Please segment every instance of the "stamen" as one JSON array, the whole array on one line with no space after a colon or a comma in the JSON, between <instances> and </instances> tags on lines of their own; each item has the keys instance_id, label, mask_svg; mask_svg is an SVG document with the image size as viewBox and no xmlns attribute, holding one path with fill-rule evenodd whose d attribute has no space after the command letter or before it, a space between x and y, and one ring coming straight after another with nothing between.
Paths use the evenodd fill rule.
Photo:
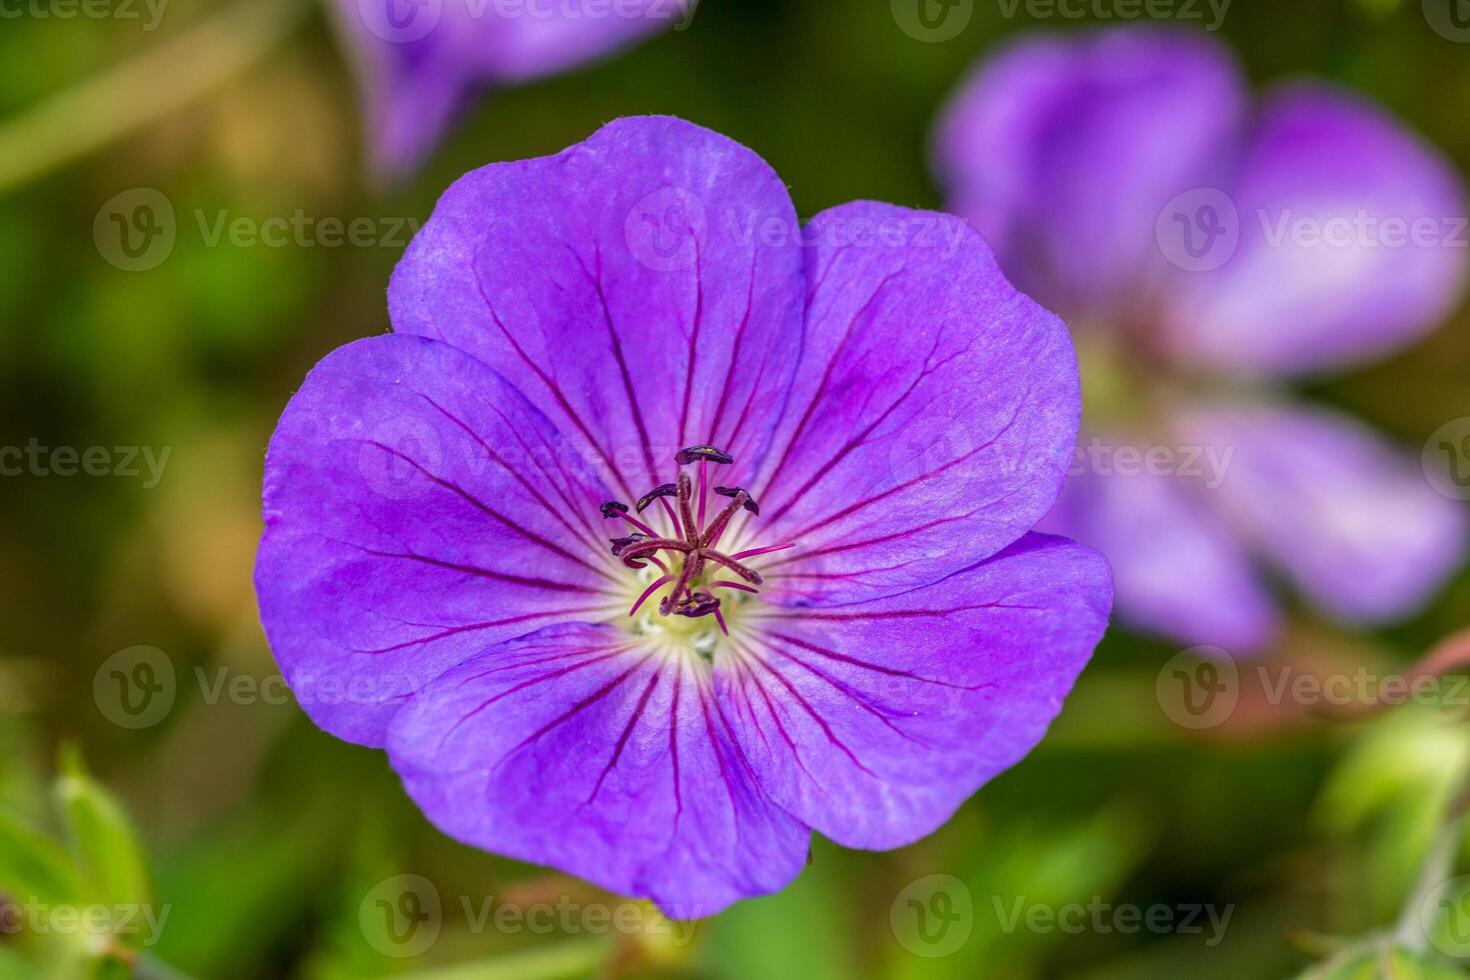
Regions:
<instances>
[{"instance_id":1,"label":"stamen","mask_svg":"<svg viewBox=\"0 0 1470 980\"><path fill-rule=\"evenodd\" d=\"M761 509L748 491L741 487L713 486L714 493L731 499L706 527L709 464L730 465L734 458L713 445L698 445L679 451L674 458L680 467L699 462L699 497L696 509L692 474L680 469L675 482L660 484L636 501L636 512L641 514L657 500L663 507L674 529L672 536L663 536L630 514L630 508L618 501L606 501L599 508L605 519L623 518L639 531L611 540L613 553L628 567L642 569L651 561L663 574L642 591L628 613L634 617L653 594L668 586L668 591L659 604L659 614L695 618L712 615L724 635L730 635L715 590L730 589L755 594L764 581L760 573L742 563L742 559L787 550L795 544L752 549L728 556L715 548L741 508L758 517ZM705 574L709 563L720 566L744 581L722 579L706 583ZM679 557L679 568L673 569L657 556L663 550ZM702 642L712 642L711 634L705 633Z\"/></svg>"},{"instance_id":2,"label":"stamen","mask_svg":"<svg viewBox=\"0 0 1470 980\"><path fill-rule=\"evenodd\" d=\"M783 544L785 545L767 547L748 550L737 553L731 557L735 559L744 559L791 549L797 546L795 543Z\"/></svg>"},{"instance_id":3,"label":"stamen","mask_svg":"<svg viewBox=\"0 0 1470 980\"><path fill-rule=\"evenodd\" d=\"M723 509L701 540L700 546L705 548L712 547L719 539L726 529L735 513L748 502L748 495L742 490L737 493L735 499Z\"/></svg>"},{"instance_id":4,"label":"stamen","mask_svg":"<svg viewBox=\"0 0 1470 980\"><path fill-rule=\"evenodd\" d=\"M763 576L732 558L713 551L704 551L700 553L702 557L721 565L729 569L755 585L763 584Z\"/></svg>"},{"instance_id":5,"label":"stamen","mask_svg":"<svg viewBox=\"0 0 1470 980\"><path fill-rule=\"evenodd\" d=\"M632 545L649 539L650 536L639 533L635 533L624 537L610 539L612 545L611 552L614 556L619 556L623 550Z\"/></svg>"},{"instance_id":6,"label":"stamen","mask_svg":"<svg viewBox=\"0 0 1470 980\"><path fill-rule=\"evenodd\" d=\"M720 599L703 590L691 593L674 605L673 611L678 615L690 618L695 618L717 612L720 606Z\"/></svg>"},{"instance_id":7,"label":"stamen","mask_svg":"<svg viewBox=\"0 0 1470 980\"><path fill-rule=\"evenodd\" d=\"M642 560L663 549L686 553L692 550L687 543L671 539L655 538L624 546L617 554L626 566L634 568L646 567Z\"/></svg>"},{"instance_id":8,"label":"stamen","mask_svg":"<svg viewBox=\"0 0 1470 980\"><path fill-rule=\"evenodd\" d=\"M640 531L647 534L651 537L658 537L659 535L655 530L648 525L627 513L622 513L622 518Z\"/></svg>"},{"instance_id":9,"label":"stamen","mask_svg":"<svg viewBox=\"0 0 1470 980\"><path fill-rule=\"evenodd\" d=\"M699 491L698 526L704 527L706 512L706 502L707 496L706 489L708 482L707 476L708 464L707 460L701 458L699 466Z\"/></svg>"},{"instance_id":10,"label":"stamen","mask_svg":"<svg viewBox=\"0 0 1470 980\"><path fill-rule=\"evenodd\" d=\"M718 448L710 445L700 445L680 450L675 457L677 463L682 466L698 460L705 460L719 464L726 465L733 464L734 460L731 456Z\"/></svg>"},{"instance_id":11,"label":"stamen","mask_svg":"<svg viewBox=\"0 0 1470 980\"><path fill-rule=\"evenodd\" d=\"M655 499L663 497L674 497L677 493L676 483L665 483L653 489L638 500L635 506L638 513L642 513Z\"/></svg>"},{"instance_id":12,"label":"stamen","mask_svg":"<svg viewBox=\"0 0 1470 980\"><path fill-rule=\"evenodd\" d=\"M666 616L670 614L682 600L681 596L685 593L690 591L690 585L703 569L703 554L695 550L687 556L673 590L662 601L660 605L660 613Z\"/></svg>"},{"instance_id":13,"label":"stamen","mask_svg":"<svg viewBox=\"0 0 1470 980\"><path fill-rule=\"evenodd\" d=\"M699 539L698 530L691 509L692 484L687 474L681 472L678 478L677 491L680 522L684 535L691 546L696 546Z\"/></svg>"},{"instance_id":14,"label":"stamen","mask_svg":"<svg viewBox=\"0 0 1470 980\"><path fill-rule=\"evenodd\" d=\"M731 588L751 593L758 593L759 590L750 586L741 583L725 580L721 580L710 583L709 589L720 588Z\"/></svg>"},{"instance_id":15,"label":"stamen","mask_svg":"<svg viewBox=\"0 0 1470 980\"><path fill-rule=\"evenodd\" d=\"M673 576L669 574L665 574L650 585L638 598L634 603L628 614L629 617L633 617L644 602L655 592L661 587L669 582Z\"/></svg>"},{"instance_id":16,"label":"stamen","mask_svg":"<svg viewBox=\"0 0 1470 980\"><path fill-rule=\"evenodd\" d=\"M745 508L755 516L759 516L760 511L757 503L744 488L734 487L717 486L713 489L716 494L728 497L735 497L742 492L746 494Z\"/></svg>"}]
</instances>

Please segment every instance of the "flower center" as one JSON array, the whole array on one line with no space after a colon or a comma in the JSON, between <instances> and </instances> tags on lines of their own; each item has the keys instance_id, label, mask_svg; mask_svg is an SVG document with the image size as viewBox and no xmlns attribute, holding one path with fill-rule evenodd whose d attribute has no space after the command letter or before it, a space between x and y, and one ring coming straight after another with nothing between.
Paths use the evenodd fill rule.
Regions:
<instances>
[{"instance_id":1,"label":"flower center","mask_svg":"<svg viewBox=\"0 0 1470 980\"><path fill-rule=\"evenodd\" d=\"M707 521L709 465L733 465L733 458L715 446L701 445L682 450L674 456L679 469L676 481L653 488L635 503L639 516L657 501L668 518L669 532L660 533L618 501L604 502L600 508L603 518L625 520L634 530L630 535L611 539L613 553L626 567L637 570L643 588L629 611L636 631L680 634L698 649L700 639L709 633L704 617L712 617L722 633L729 635L724 610L759 592L764 577L746 563L749 558L793 548L793 544L731 552L721 544L733 520L742 509L758 517L760 508L748 491L740 487L713 486L713 494L730 499ZM697 494L694 481L685 467L698 464ZM664 591L656 605L647 605L653 596Z\"/></svg>"}]
</instances>

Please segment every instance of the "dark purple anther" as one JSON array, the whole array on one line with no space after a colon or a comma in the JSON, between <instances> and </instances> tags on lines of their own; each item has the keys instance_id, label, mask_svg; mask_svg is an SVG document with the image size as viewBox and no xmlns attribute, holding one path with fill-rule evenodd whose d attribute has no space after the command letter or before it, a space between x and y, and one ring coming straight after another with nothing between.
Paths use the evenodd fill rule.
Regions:
<instances>
[{"instance_id":1,"label":"dark purple anther","mask_svg":"<svg viewBox=\"0 0 1470 980\"><path fill-rule=\"evenodd\" d=\"M701 445L680 450L675 457L678 465L686 465L700 460L726 465L731 464L735 461L731 456L716 447L708 445Z\"/></svg>"},{"instance_id":2,"label":"dark purple anther","mask_svg":"<svg viewBox=\"0 0 1470 980\"><path fill-rule=\"evenodd\" d=\"M608 501L601 504L599 509L602 516L607 519L612 519L618 517L627 513L629 509L626 505L616 501Z\"/></svg>"},{"instance_id":3,"label":"dark purple anther","mask_svg":"<svg viewBox=\"0 0 1470 980\"><path fill-rule=\"evenodd\" d=\"M636 502L636 512L641 513L659 497L672 497L677 495L677 486L673 483L665 483L655 488L647 493Z\"/></svg>"},{"instance_id":4,"label":"dark purple anther","mask_svg":"<svg viewBox=\"0 0 1470 980\"><path fill-rule=\"evenodd\" d=\"M746 493L747 499L744 504L745 509L753 514L758 516L760 512L758 504L754 499L750 497L749 492L739 487L732 487L716 486L713 491L719 495L729 497L735 497L742 492Z\"/></svg>"},{"instance_id":5,"label":"dark purple anther","mask_svg":"<svg viewBox=\"0 0 1470 980\"><path fill-rule=\"evenodd\" d=\"M672 614L693 618L712 614L719 608L721 603L720 599L706 591L700 590L691 593L673 605Z\"/></svg>"},{"instance_id":6,"label":"dark purple anther","mask_svg":"<svg viewBox=\"0 0 1470 980\"><path fill-rule=\"evenodd\" d=\"M648 540L648 536L641 533L634 533L624 537L610 539L612 546L611 552L615 556L619 556L624 549L633 544Z\"/></svg>"}]
</instances>

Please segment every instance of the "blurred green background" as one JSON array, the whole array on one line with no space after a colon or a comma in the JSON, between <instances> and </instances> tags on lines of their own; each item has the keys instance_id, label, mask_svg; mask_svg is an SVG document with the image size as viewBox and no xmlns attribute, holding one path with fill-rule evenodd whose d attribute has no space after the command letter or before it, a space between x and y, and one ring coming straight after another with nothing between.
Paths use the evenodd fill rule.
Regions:
<instances>
[{"instance_id":1,"label":"blurred green background","mask_svg":"<svg viewBox=\"0 0 1470 980\"><path fill-rule=\"evenodd\" d=\"M1228 720L1200 731L1174 723L1156 691L1174 648L1112 632L1042 748L982 791L935 837L896 853L848 853L818 840L807 872L782 894L742 904L692 930L664 927L633 905L643 928L608 928L622 902L566 877L472 851L442 838L405 799L381 753L344 745L316 730L275 683L251 588L263 449L281 408L312 363L339 344L388 329L384 288L405 240L396 223L423 220L451 180L482 163L557 152L618 115L671 112L754 147L788 183L803 216L857 197L937 208L926 151L934 114L966 68L1009 34L1080 27L1075 21L1005 18L995 0L977 1L969 28L943 44L915 41L880 0L705 0L688 31L666 34L600 66L486 98L410 184L379 194L364 179L352 81L324 10L309 5L296 28L209 94L71 164L0 192L0 446L148 447L164 465L161 479L23 474L0 481L0 904L102 902L168 913L160 932L77 938L58 928L0 928L0 978L88 976L505 978L674 976L724 978L1182 978L1453 976L1454 938L1428 941L1417 917L1433 884L1463 865L1461 836L1441 829L1470 757L1463 702L1416 705L1347 717L1265 697L1247 680ZM1305 72L1340 80L1375 97L1470 171L1470 47L1430 30L1418 0L1237 0L1221 28L1256 83ZM141 20L39 17L13 2L0 29L0 121L188 32L221 5L171 0L154 32ZM1470 315L1463 311L1427 342L1385 364L1314 387L1311 393L1370 420L1416 451L1443 422L1470 413ZM1418 618L1374 635L1347 635L1301 611L1290 641L1265 661L1308 674L1403 670L1470 620L1470 575L1459 576ZM174 248L154 269L120 270L98 245L93 222L108 200L139 187L162 192L178 216ZM366 247L215 243L200 222L297 214L313 220L370 218L385 240ZM137 728L115 723L106 704L109 657L143 644L174 669L172 705ZM378 909L415 911L438 896L431 943L403 942ZM162 72L115 96L126 106L165 95L179 81ZM1169 928L1134 928L1101 907L1170 910ZM1084 928L1046 927L1045 913L1082 908ZM1373 935L1397 929L1398 951L1380 952Z\"/></svg>"}]
</instances>

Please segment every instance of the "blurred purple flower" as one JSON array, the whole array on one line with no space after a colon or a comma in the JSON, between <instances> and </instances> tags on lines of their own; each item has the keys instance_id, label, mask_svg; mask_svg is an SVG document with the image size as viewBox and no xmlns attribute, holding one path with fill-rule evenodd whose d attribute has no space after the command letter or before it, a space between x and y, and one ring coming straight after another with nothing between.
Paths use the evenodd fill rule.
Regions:
<instances>
[{"instance_id":1,"label":"blurred purple flower","mask_svg":"<svg viewBox=\"0 0 1470 980\"><path fill-rule=\"evenodd\" d=\"M1158 29L1120 29L1070 38L1027 38L982 65L946 111L938 131L937 166L953 208L983 231L1013 281L1069 320L1082 358L1087 428L1066 494L1046 525L1100 548L1113 562L1120 614L1137 625L1180 640L1251 652L1277 636L1279 614L1257 562L1269 564L1327 613L1348 623L1379 622L1413 611L1462 561L1466 534L1460 506L1435 494L1411 460L1347 417L1292 402L1272 381L1373 360L1422 336L1450 311L1465 279L1466 209L1459 182L1441 156L1383 114L1343 91L1309 83L1281 87L1254 108L1230 53L1202 36Z\"/></svg>"},{"instance_id":2,"label":"blurred purple flower","mask_svg":"<svg viewBox=\"0 0 1470 980\"><path fill-rule=\"evenodd\" d=\"M480 89L521 83L568 70L604 56L660 30L686 27L698 0L333 0L333 6L361 82L363 111L370 134L372 163L380 176L392 179L416 168Z\"/></svg>"},{"instance_id":3,"label":"blurred purple flower","mask_svg":"<svg viewBox=\"0 0 1470 980\"><path fill-rule=\"evenodd\" d=\"M780 889L802 869L812 828L849 847L896 848L934 831L980 784L1022 758L1041 737L1103 632L1112 596L1105 562L1086 547L1029 531L1062 488L1080 410L1074 354L1063 324L1006 283L982 239L957 218L867 202L834 208L800 228L783 183L757 156L726 138L673 118L621 119L558 156L484 167L451 187L395 272L388 295L395 333L351 343L320 362L287 407L268 451L256 583L263 621L284 675L311 718L339 738L385 748L411 795L444 832L474 846L571 871L621 894L650 896L680 915L711 914L736 899Z\"/></svg>"}]
</instances>

